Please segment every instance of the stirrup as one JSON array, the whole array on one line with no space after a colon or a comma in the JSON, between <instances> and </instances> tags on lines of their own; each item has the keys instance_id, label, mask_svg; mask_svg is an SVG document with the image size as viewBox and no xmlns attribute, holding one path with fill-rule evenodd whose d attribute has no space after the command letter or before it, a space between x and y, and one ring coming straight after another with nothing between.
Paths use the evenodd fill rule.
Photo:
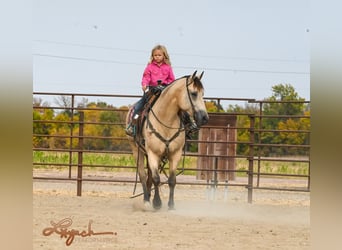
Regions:
<instances>
[{"instance_id":1,"label":"stirrup","mask_svg":"<svg viewBox=\"0 0 342 250\"><path fill-rule=\"evenodd\" d=\"M135 125L133 125L130 123L125 130L126 134L130 136L135 136L136 128L135 130Z\"/></svg>"}]
</instances>

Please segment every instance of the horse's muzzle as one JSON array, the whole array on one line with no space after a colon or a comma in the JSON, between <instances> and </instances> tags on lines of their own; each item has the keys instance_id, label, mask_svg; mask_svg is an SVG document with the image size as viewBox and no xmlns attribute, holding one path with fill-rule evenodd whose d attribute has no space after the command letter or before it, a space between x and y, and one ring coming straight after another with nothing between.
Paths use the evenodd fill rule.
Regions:
<instances>
[{"instance_id":1,"label":"horse's muzzle","mask_svg":"<svg viewBox=\"0 0 342 250\"><path fill-rule=\"evenodd\" d=\"M209 119L209 117L206 111L200 110L195 113L195 118L194 116L196 123L199 127L208 123Z\"/></svg>"}]
</instances>

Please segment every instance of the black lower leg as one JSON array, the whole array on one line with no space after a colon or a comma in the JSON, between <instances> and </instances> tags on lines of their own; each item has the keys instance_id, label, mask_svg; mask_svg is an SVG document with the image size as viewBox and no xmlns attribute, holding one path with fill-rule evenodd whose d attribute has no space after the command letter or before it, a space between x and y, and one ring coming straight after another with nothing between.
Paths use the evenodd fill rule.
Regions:
<instances>
[{"instance_id":1,"label":"black lower leg","mask_svg":"<svg viewBox=\"0 0 342 250\"><path fill-rule=\"evenodd\" d=\"M176 175L172 173L172 175L171 173L168 179L169 189L170 190L169 197L168 205L169 209L174 209L174 191L176 184Z\"/></svg>"},{"instance_id":2,"label":"black lower leg","mask_svg":"<svg viewBox=\"0 0 342 250\"><path fill-rule=\"evenodd\" d=\"M159 174L158 174L153 177L153 182L155 190L153 201L153 207L156 209L160 209L162 205L162 203L160 198L159 189L160 179Z\"/></svg>"}]
</instances>

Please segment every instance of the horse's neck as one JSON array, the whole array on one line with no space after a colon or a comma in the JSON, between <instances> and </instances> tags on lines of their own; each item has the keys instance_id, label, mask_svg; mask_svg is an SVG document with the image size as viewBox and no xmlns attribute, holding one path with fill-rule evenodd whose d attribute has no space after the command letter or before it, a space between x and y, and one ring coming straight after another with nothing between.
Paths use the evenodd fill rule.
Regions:
<instances>
[{"instance_id":1,"label":"horse's neck","mask_svg":"<svg viewBox=\"0 0 342 250\"><path fill-rule=\"evenodd\" d=\"M160 120L166 123L171 125L172 124L179 123L177 118L178 118L179 107L177 102L178 100L176 96L177 94L177 90L176 86L172 86L172 89L169 89L167 93L162 93L162 94L157 101L153 107L153 111Z\"/></svg>"}]
</instances>

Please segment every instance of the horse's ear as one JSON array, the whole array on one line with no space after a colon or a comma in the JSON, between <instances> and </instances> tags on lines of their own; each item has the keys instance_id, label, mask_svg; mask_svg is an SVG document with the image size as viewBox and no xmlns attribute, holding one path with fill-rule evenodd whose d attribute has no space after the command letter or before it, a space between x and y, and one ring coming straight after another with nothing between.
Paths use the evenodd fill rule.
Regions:
<instances>
[{"instance_id":1,"label":"horse's ear","mask_svg":"<svg viewBox=\"0 0 342 250\"><path fill-rule=\"evenodd\" d=\"M203 76L204 72L203 70L199 77L199 79L200 81Z\"/></svg>"},{"instance_id":2,"label":"horse's ear","mask_svg":"<svg viewBox=\"0 0 342 250\"><path fill-rule=\"evenodd\" d=\"M195 78L197 71L198 70L196 70L191 77L193 80Z\"/></svg>"}]
</instances>

